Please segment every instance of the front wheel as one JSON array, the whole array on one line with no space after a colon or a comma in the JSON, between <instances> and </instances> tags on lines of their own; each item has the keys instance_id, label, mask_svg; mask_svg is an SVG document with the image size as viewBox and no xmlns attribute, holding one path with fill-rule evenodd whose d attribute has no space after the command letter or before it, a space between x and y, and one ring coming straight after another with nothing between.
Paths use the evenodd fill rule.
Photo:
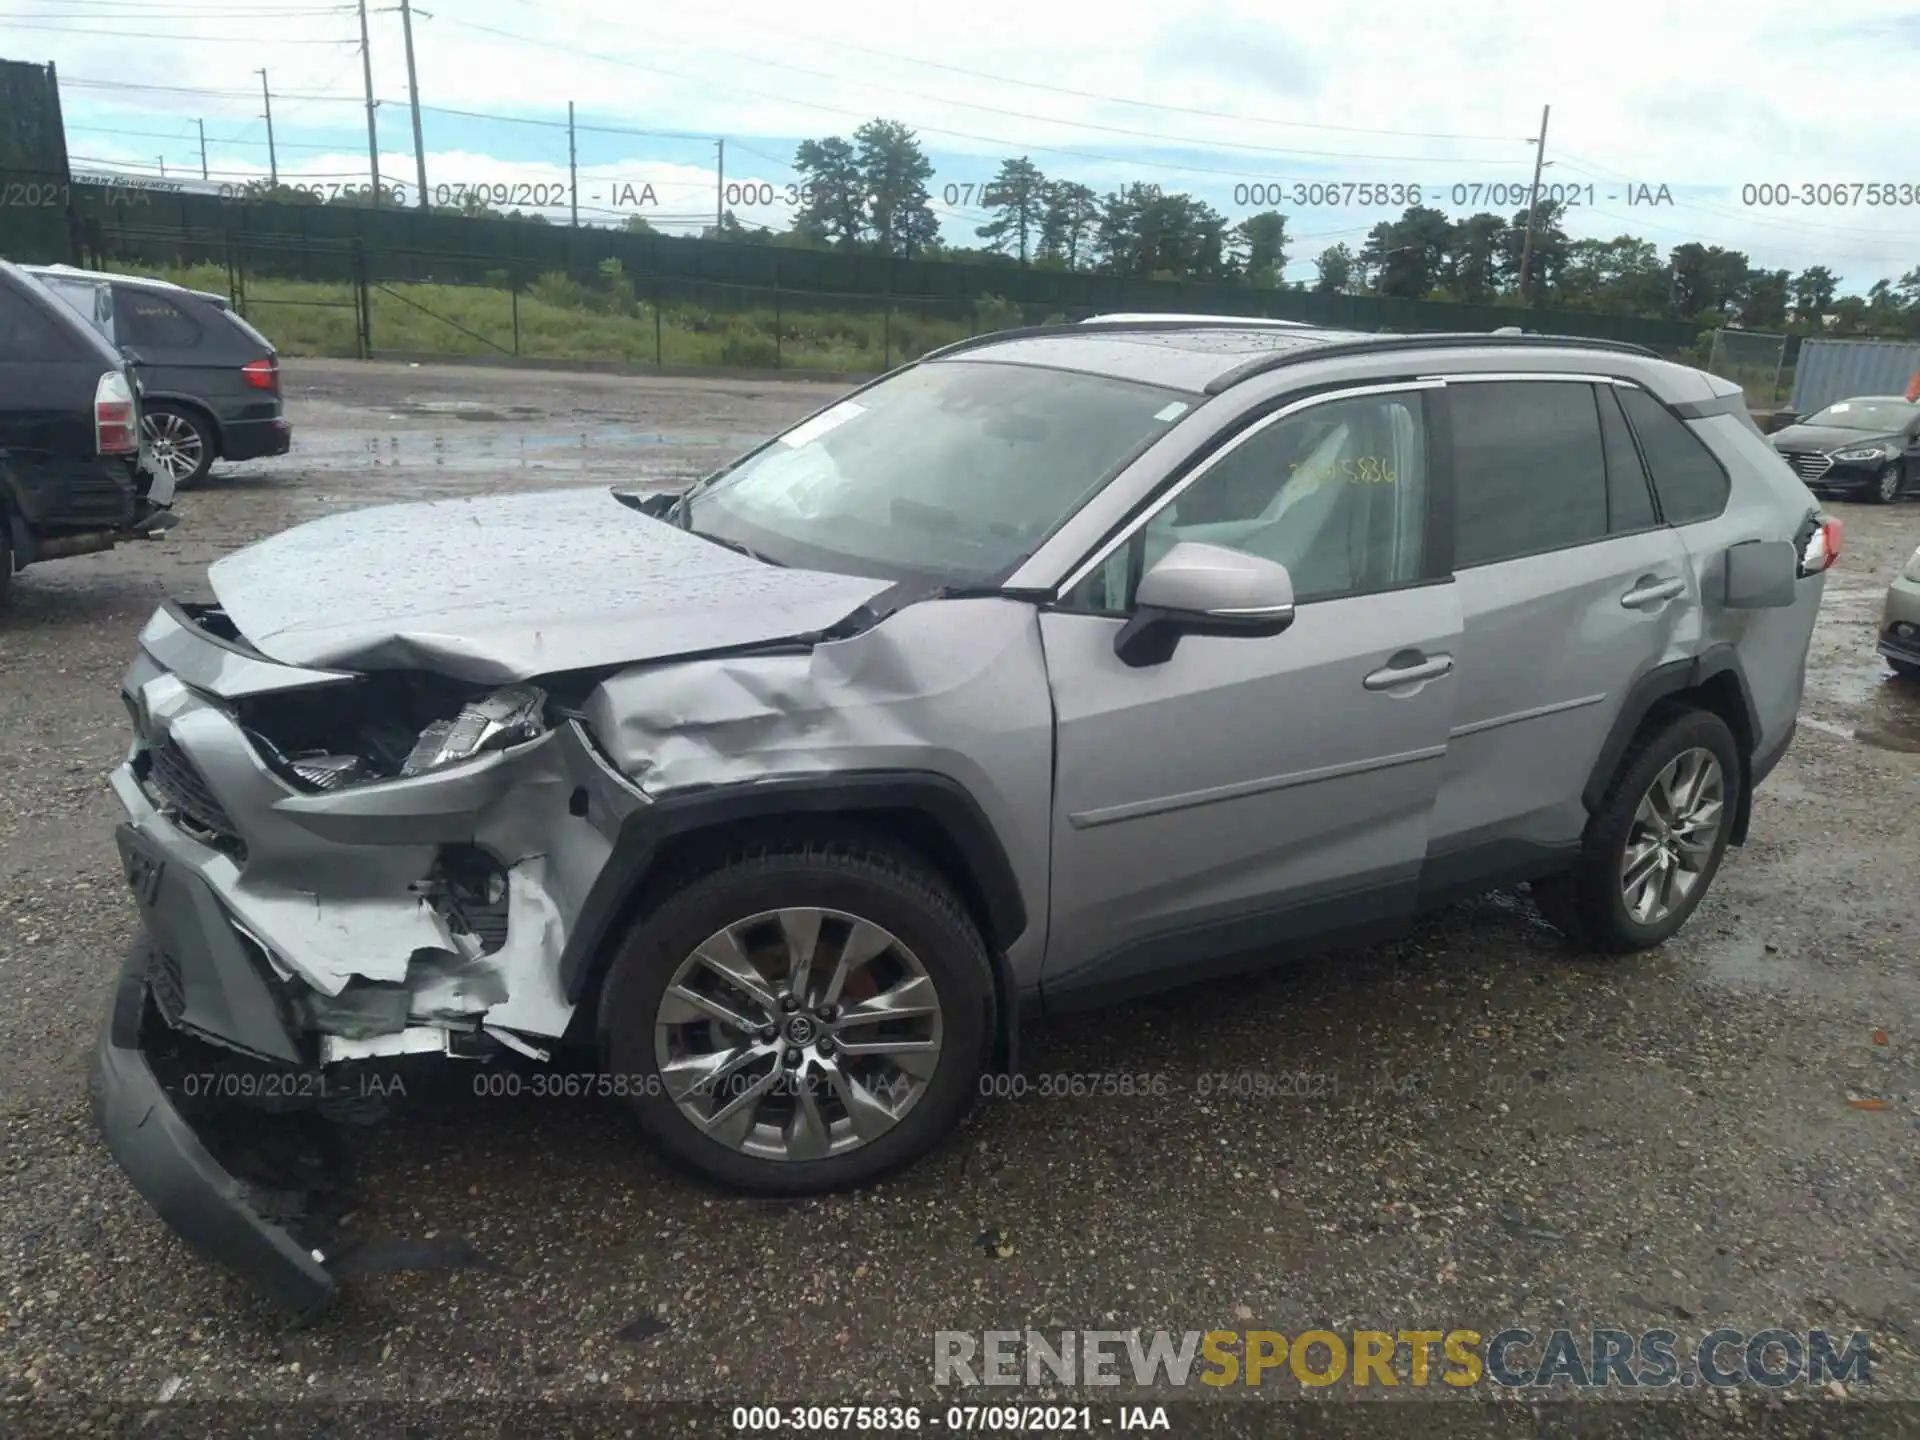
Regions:
<instances>
[{"instance_id":1,"label":"front wheel","mask_svg":"<svg viewBox=\"0 0 1920 1440\"><path fill-rule=\"evenodd\" d=\"M608 972L599 1008L603 1063L651 1138L688 1166L730 1187L762 1194L805 1194L857 1186L924 1155L957 1124L971 1102L988 1059L995 1016L990 961L977 927L944 879L911 854L884 844L806 839L743 851L687 878L634 928Z\"/></svg>"},{"instance_id":2,"label":"front wheel","mask_svg":"<svg viewBox=\"0 0 1920 1440\"><path fill-rule=\"evenodd\" d=\"M1876 502L1884 505L1894 503L1899 497L1903 489L1903 466L1898 459L1883 467L1876 478L1873 497Z\"/></svg>"},{"instance_id":3,"label":"front wheel","mask_svg":"<svg viewBox=\"0 0 1920 1440\"><path fill-rule=\"evenodd\" d=\"M1724 721L1707 711L1688 709L1645 731L1628 751L1600 806L1589 820L1577 863L1563 883L1560 903L1544 909L1575 940L1606 952L1628 952L1657 946L1678 930L1704 897L1722 861L1738 806L1743 773L1736 741Z\"/></svg>"},{"instance_id":4,"label":"front wheel","mask_svg":"<svg viewBox=\"0 0 1920 1440\"><path fill-rule=\"evenodd\" d=\"M1920 665L1912 662L1889 657L1888 662L1896 675L1909 681L1920 682Z\"/></svg>"}]
</instances>

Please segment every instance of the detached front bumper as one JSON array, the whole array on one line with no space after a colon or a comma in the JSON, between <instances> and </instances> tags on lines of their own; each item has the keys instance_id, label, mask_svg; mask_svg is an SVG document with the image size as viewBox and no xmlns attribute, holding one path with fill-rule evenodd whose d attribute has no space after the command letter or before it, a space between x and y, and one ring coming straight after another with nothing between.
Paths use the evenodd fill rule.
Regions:
<instances>
[{"instance_id":1,"label":"detached front bumper","mask_svg":"<svg viewBox=\"0 0 1920 1440\"><path fill-rule=\"evenodd\" d=\"M90 1086L93 1114L107 1145L133 1185L164 1222L207 1259L229 1268L265 1297L304 1320L315 1316L331 1298L337 1282L320 1259L285 1228L266 1219L250 1202L247 1187L224 1167L181 1113L149 1061L146 1044L161 1025L150 991L151 946L144 940L132 948L122 970L95 1057Z\"/></svg>"}]
</instances>

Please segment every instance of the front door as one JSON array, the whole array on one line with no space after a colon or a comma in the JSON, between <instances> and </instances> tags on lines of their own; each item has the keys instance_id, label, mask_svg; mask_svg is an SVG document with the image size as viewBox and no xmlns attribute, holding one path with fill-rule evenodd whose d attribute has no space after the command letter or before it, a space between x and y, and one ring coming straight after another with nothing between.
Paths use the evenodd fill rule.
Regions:
<instances>
[{"instance_id":1,"label":"front door","mask_svg":"<svg viewBox=\"0 0 1920 1440\"><path fill-rule=\"evenodd\" d=\"M1317 397L1250 424L1040 620L1057 720L1051 928L1043 981L1049 1004L1154 988L1206 970L1239 968L1275 942L1309 941L1366 921L1401 921L1412 913L1455 704L1453 658L1462 630L1455 590L1427 549L1426 387L1410 385ZM1294 581L1298 611L1290 629L1271 637L1185 635L1164 663L1133 668L1113 651L1140 576L1174 544L1188 539L1229 546L1285 563Z\"/></svg>"}]
</instances>

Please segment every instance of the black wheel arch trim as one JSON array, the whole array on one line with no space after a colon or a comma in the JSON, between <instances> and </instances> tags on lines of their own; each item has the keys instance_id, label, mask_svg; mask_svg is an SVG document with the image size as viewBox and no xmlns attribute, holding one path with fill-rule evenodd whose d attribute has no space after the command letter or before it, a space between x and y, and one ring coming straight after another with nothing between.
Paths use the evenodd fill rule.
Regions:
<instances>
[{"instance_id":1,"label":"black wheel arch trim","mask_svg":"<svg viewBox=\"0 0 1920 1440\"><path fill-rule=\"evenodd\" d=\"M183 394L150 392L141 396L141 407L143 419L146 411L155 408L164 408L193 411L207 427L209 438L216 453L223 448L224 436L219 418L205 402L192 396Z\"/></svg>"},{"instance_id":2,"label":"black wheel arch trim","mask_svg":"<svg viewBox=\"0 0 1920 1440\"><path fill-rule=\"evenodd\" d=\"M1018 993L1006 965L1005 952L1028 928L1027 908L1012 864L987 815L970 792L951 777L931 771L877 770L761 779L680 791L638 807L623 821L609 857L585 899L560 960L559 979L568 1002L579 1005L602 972L605 955L665 844L679 837L744 821L813 816L857 816L882 811L911 810L938 827L967 867L966 879L979 896L1004 1016Z\"/></svg>"},{"instance_id":3,"label":"black wheel arch trim","mask_svg":"<svg viewBox=\"0 0 1920 1440\"><path fill-rule=\"evenodd\" d=\"M1756 782L1755 751L1760 748L1763 729L1741 661L1733 645L1723 643L1712 646L1695 657L1658 666L1639 677L1630 688L1600 752L1581 797L1589 814L1597 812L1631 742L1657 704L1679 693L1700 688L1720 675L1731 675L1740 704L1747 737L1740 743L1743 772L1731 835L1732 844L1744 844L1750 819L1752 791Z\"/></svg>"}]
</instances>

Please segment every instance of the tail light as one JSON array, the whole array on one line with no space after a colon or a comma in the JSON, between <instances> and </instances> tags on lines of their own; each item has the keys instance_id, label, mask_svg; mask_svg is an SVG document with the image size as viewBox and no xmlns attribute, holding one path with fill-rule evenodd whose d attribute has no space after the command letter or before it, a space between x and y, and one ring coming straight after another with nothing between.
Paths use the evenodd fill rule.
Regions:
<instances>
[{"instance_id":1,"label":"tail light","mask_svg":"<svg viewBox=\"0 0 1920 1440\"><path fill-rule=\"evenodd\" d=\"M1803 577L1823 572L1832 567L1840 557L1842 549L1842 521L1824 516L1815 516L1812 533L1803 546L1799 570Z\"/></svg>"},{"instance_id":2,"label":"tail light","mask_svg":"<svg viewBox=\"0 0 1920 1440\"><path fill-rule=\"evenodd\" d=\"M101 455L130 455L138 452L138 416L133 393L124 375L116 370L103 373L97 384L94 405L97 452Z\"/></svg>"},{"instance_id":3,"label":"tail light","mask_svg":"<svg viewBox=\"0 0 1920 1440\"><path fill-rule=\"evenodd\" d=\"M253 387L277 394L279 390L279 377L277 357L269 356L248 362L241 367L241 373L246 383Z\"/></svg>"}]
</instances>

